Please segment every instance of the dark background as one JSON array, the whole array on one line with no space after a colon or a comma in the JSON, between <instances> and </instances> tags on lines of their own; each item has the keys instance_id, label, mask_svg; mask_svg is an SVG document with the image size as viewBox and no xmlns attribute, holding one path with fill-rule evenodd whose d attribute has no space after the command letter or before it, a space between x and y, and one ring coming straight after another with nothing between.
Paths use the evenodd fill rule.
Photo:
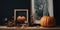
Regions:
<instances>
[{"instance_id":1,"label":"dark background","mask_svg":"<svg viewBox=\"0 0 60 30\"><path fill-rule=\"evenodd\" d=\"M60 26L60 0L55 0L53 1L54 5L53 4L54 8L54 18L55 16L57 26Z\"/></svg>"},{"instance_id":2,"label":"dark background","mask_svg":"<svg viewBox=\"0 0 60 30\"><path fill-rule=\"evenodd\" d=\"M30 14L30 9L31 5L30 7L31 3L30 5L30 0L0 0L0 24L2 24L3 26L4 22L4 18L6 17L10 20L13 15L14 17L14 9L28 9L29 11L29 16ZM29 18L29 23L30 21L30 16Z\"/></svg>"},{"instance_id":3,"label":"dark background","mask_svg":"<svg viewBox=\"0 0 60 30\"><path fill-rule=\"evenodd\" d=\"M31 11L30 13L31 9L31 0L0 0L0 24L4 24L3 23L4 20L3 20L6 16L8 19L11 18L14 14L13 15L14 9L18 9L16 8L21 9L28 9L29 10L29 14L30 16ZM57 26L60 25L60 0L54 0L53 4L54 2L54 18L55 16ZM29 16L29 21L30 21L30 17Z\"/></svg>"}]
</instances>

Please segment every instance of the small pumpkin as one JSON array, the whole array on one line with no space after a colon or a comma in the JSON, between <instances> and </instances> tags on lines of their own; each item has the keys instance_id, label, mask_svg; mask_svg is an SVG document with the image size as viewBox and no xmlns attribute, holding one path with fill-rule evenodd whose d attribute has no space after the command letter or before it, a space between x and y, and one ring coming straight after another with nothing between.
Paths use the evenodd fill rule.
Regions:
<instances>
[{"instance_id":1,"label":"small pumpkin","mask_svg":"<svg viewBox=\"0 0 60 30\"><path fill-rule=\"evenodd\" d=\"M25 21L26 19L26 17L24 16L18 16L17 19L19 21Z\"/></svg>"},{"instance_id":2,"label":"small pumpkin","mask_svg":"<svg viewBox=\"0 0 60 30\"><path fill-rule=\"evenodd\" d=\"M40 20L40 25L46 27L50 27L55 26L55 22L54 17L48 16L43 16Z\"/></svg>"}]
</instances>

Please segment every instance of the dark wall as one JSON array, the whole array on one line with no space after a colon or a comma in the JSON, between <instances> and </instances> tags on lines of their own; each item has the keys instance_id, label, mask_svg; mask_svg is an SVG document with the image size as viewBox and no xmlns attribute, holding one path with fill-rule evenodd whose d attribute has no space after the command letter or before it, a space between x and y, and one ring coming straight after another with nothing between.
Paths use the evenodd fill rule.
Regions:
<instances>
[{"instance_id":1,"label":"dark wall","mask_svg":"<svg viewBox=\"0 0 60 30\"><path fill-rule=\"evenodd\" d=\"M60 26L60 0L54 0L54 15L56 19L56 22L57 26Z\"/></svg>"},{"instance_id":2,"label":"dark wall","mask_svg":"<svg viewBox=\"0 0 60 30\"><path fill-rule=\"evenodd\" d=\"M29 11L29 15L30 13L30 0L0 0L0 23L3 23L4 20L3 20L6 16L8 19L10 18L14 15L13 12L14 14L14 9L18 9L16 8L21 9L28 9Z\"/></svg>"},{"instance_id":3,"label":"dark wall","mask_svg":"<svg viewBox=\"0 0 60 30\"><path fill-rule=\"evenodd\" d=\"M1 3L0 8L1 12L0 10L1 13L1 17L8 17L13 16L14 9L18 8L25 9L29 9L30 11L30 0L1 0L0 3Z\"/></svg>"}]
</instances>

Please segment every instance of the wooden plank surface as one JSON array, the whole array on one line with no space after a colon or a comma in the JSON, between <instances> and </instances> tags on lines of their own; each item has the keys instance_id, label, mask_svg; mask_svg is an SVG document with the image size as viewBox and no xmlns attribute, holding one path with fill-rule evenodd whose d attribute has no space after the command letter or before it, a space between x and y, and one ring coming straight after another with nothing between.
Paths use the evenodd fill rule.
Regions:
<instances>
[{"instance_id":1,"label":"wooden plank surface","mask_svg":"<svg viewBox=\"0 0 60 30\"><path fill-rule=\"evenodd\" d=\"M12 27L0 26L0 30L60 30L60 27L23 27L25 28L21 27Z\"/></svg>"}]
</instances>

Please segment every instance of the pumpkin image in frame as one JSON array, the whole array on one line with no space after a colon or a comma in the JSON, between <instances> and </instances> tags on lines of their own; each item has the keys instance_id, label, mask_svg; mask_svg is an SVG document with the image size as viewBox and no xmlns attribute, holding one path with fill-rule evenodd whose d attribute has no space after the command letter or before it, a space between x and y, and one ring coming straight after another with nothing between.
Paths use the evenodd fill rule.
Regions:
<instances>
[{"instance_id":1,"label":"pumpkin image in frame","mask_svg":"<svg viewBox=\"0 0 60 30\"><path fill-rule=\"evenodd\" d=\"M40 20L40 25L43 27L52 27L56 25L55 22L55 21L54 17L48 16L43 16Z\"/></svg>"},{"instance_id":2,"label":"pumpkin image in frame","mask_svg":"<svg viewBox=\"0 0 60 30\"><path fill-rule=\"evenodd\" d=\"M24 16L18 16L17 19L19 21L25 21L26 19L26 17Z\"/></svg>"}]
</instances>

